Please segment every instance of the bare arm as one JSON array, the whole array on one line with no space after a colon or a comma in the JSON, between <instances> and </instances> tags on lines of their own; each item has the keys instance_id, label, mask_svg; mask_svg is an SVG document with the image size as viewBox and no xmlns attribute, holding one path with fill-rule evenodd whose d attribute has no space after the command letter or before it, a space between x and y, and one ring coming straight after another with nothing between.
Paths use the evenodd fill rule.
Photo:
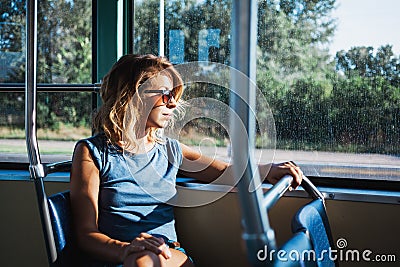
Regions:
<instances>
[{"instance_id":1,"label":"bare arm","mask_svg":"<svg viewBox=\"0 0 400 267\"><path fill-rule=\"evenodd\" d=\"M186 176L195 178L201 181L209 183L215 181L222 184L235 185L234 177L233 173L232 166L227 163L217 159L213 159L207 156L203 155L199 152L190 148L182 143L181 145L183 156L183 161L179 171ZM262 164L258 165L260 176L262 180L267 179L270 183L274 184L281 178L286 175L290 175L295 177L291 187L296 188L301 183L302 177L302 173L299 167L298 167L292 162L283 162L285 163L272 164L274 163L266 164Z\"/></svg>"},{"instance_id":2,"label":"bare arm","mask_svg":"<svg viewBox=\"0 0 400 267\"><path fill-rule=\"evenodd\" d=\"M76 234L78 243L82 249L86 251L100 259L112 262L122 262L123 256L123 248L130 244L112 239L98 231L98 199L100 178L99 177L99 171L94 163L87 147L82 143L78 144L74 152L71 174L70 190L74 229Z\"/></svg>"},{"instance_id":3,"label":"bare arm","mask_svg":"<svg viewBox=\"0 0 400 267\"><path fill-rule=\"evenodd\" d=\"M183 161L179 171L182 174L186 176L195 178L201 181L208 183L212 182L219 178L225 177L229 177L231 173L230 167L228 163L203 155L199 152L181 143L182 152L183 156Z\"/></svg>"}]
</instances>

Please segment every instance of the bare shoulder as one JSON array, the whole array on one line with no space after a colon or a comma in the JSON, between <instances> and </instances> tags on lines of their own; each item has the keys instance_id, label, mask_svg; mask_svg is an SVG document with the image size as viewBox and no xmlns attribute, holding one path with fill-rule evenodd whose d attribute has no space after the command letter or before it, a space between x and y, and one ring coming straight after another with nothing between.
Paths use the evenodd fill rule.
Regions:
<instances>
[{"instance_id":1,"label":"bare shoulder","mask_svg":"<svg viewBox=\"0 0 400 267\"><path fill-rule=\"evenodd\" d=\"M77 186L79 187L83 184L90 184L95 186L93 187L97 187L99 182L99 171L95 164L88 147L83 143L81 142L76 145L74 152L72 161L71 176L71 191Z\"/></svg>"},{"instance_id":2,"label":"bare shoulder","mask_svg":"<svg viewBox=\"0 0 400 267\"><path fill-rule=\"evenodd\" d=\"M81 159L86 158L92 159L90 154L88 146L84 143L82 142L80 142L76 145L73 156L73 161L77 161Z\"/></svg>"}]
</instances>

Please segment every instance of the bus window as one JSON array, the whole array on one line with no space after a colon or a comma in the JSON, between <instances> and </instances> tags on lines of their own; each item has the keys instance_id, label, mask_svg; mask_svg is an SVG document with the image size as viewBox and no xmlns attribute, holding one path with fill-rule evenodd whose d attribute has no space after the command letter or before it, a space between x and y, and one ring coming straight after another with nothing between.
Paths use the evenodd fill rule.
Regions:
<instances>
[{"instance_id":1,"label":"bus window","mask_svg":"<svg viewBox=\"0 0 400 267\"><path fill-rule=\"evenodd\" d=\"M275 161L293 159L302 166L307 175L321 177L332 177L400 181L399 154L400 99L398 67L400 63L399 35L389 30L399 20L394 11L398 5L395 0L383 6L377 1L316 1L312 2L296 1L276 1L258 0L257 59L257 78L255 82L271 108L276 129ZM134 48L136 53L159 53L159 43L164 43L166 54L175 64L200 61L217 62L230 66L231 2L227 0L215 1L165 1L163 18L160 15L160 1L135 1L135 25ZM196 95L189 89L189 99L208 95L229 105L229 97L224 91L208 85ZM191 133L181 138L187 141L202 140L201 136L207 122L200 122L196 119L191 130L185 128L184 133ZM212 141L217 150L228 157L229 138L225 129L218 133L226 142ZM256 141L256 151L263 151L262 136L258 130ZM265 117L259 109L258 118ZM352 31L352 27L358 27L356 32ZM375 34L364 34L373 30ZM165 29L160 36L159 29ZM337 46L341 41L345 46Z\"/></svg>"},{"instance_id":2,"label":"bus window","mask_svg":"<svg viewBox=\"0 0 400 267\"><path fill-rule=\"evenodd\" d=\"M88 84L92 82L92 1L85 0L55 2L43 1L38 4L38 38L37 81L39 89L37 94L38 128L38 135L40 151L44 156L43 161L48 162L70 159L72 154L73 145L75 141L91 134L92 101L90 93L77 93L77 85L82 84ZM0 161L27 162L24 123L25 43L25 1L5 1L1 8L0 19L0 97L1 101L0 112ZM73 92L68 92L73 84ZM55 92L47 94L46 90Z\"/></svg>"}]
</instances>

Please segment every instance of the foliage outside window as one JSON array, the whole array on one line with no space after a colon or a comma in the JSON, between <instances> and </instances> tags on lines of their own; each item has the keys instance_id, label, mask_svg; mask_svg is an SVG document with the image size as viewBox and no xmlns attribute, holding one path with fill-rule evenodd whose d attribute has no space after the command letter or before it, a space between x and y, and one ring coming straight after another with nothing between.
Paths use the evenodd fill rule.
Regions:
<instances>
[{"instance_id":1,"label":"foliage outside window","mask_svg":"<svg viewBox=\"0 0 400 267\"><path fill-rule=\"evenodd\" d=\"M87 0L68 0L56 1L44 0L38 2L38 45L37 82L45 84L76 84L91 83L92 57L92 34L91 1ZM84 93L43 93L39 92L37 104L39 138L73 139L77 136L66 134L74 129L82 129L85 135L90 134L91 108L90 94ZM0 6L0 83L4 84L15 83L23 84L25 80L25 56L26 0L2 0ZM2 104L0 108L3 119L0 123L2 138L24 138L24 95L20 93L0 93L0 100Z\"/></svg>"},{"instance_id":2,"label":"foliage outside window","mask_svg":"<svg viewBox=\"0 0 400 267\"><path fill-rule=\"evenodd\" d=\"M335 34L336 22L332 14L337 4L335 0L306 1L300 0L286 1L258 0L257 85L266 96L274 115L278 137L277 148L301 150L336 151L345 152L399 154L400 94L399 86L400 72L400 56L394 54L391 46L372 47L358 46L346 51L337 51L336 56L329 55L328 46ZM183 1L175 0L165 2L165 46L166 56L176 63L201 60L201 32L218 30L218 45L214 45L210 51L208 60L230 65L230 18L232 1L228 0ZM134 47L137 53L158 53L159 1L137 1L135 9L135 40ZM228 104L228 96L223 93L215 97ZM176 57L176 50L182 51L182 57ZM198 124L199 129L208 127Z\"/></svg>"}]
</instances>

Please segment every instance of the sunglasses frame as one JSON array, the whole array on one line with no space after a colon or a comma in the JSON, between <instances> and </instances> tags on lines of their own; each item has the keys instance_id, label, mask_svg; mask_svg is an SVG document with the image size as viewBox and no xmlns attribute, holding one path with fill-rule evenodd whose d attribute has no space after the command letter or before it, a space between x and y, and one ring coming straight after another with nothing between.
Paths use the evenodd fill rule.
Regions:
<instances>
[{"instance_id":1,"label":"sunglasses frame","mask_svg":"<svg viewBox=\"0 0 400 267\"><path fill-rule=\"evenodd\" d=\"M145 90L144 93L157 93L162 95L162 100L164 104L168 104L170 103L172 98L175 98L175 94L174 94L173 90L163 89L156 90L148 89L150 90Z\"/></svg>"}]
</instances>

